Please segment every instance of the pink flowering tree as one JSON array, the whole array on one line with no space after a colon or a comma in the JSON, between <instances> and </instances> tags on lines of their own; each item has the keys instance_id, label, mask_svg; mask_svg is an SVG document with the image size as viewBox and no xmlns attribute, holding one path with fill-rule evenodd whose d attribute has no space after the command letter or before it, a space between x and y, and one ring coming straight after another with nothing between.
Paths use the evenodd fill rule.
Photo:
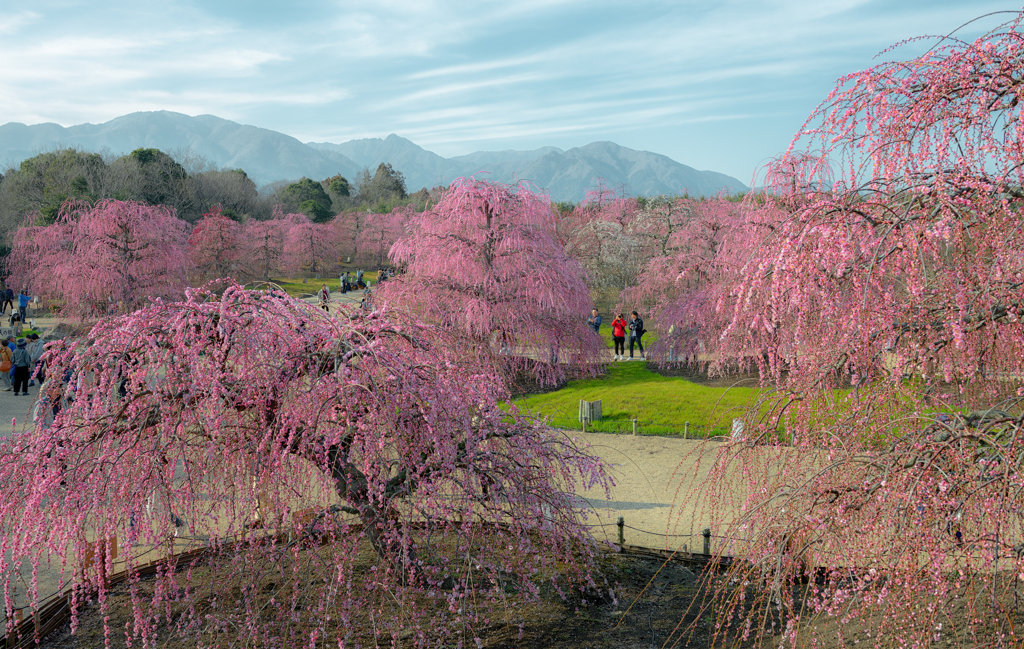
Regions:
<instances>
[{"instance_id":1,"label":"pink flowering tree","mask_svg":"<svg viewBox=\"0 0 1024 649\"><path fill-rule=\"evenodd\" d=\"M702 201L685 197L632 198L618 195L605 187L600 187L580 203L562 228L567 251L587 268L593 288L614 288L620 291L637 286L643 268L653 260L671 258L677 253L686 254L687 238L695 230L692 222Z\"/></svg>"},{"instance_id":2,"label":"pink flowering tree","mask_svg":"<svg viewBox=\"0 0 1024 649\"><path fill-rule=\"evenodd\" d=\"M719 353L720 337L733 318L735 303L734 289L748 263L757 258L754 253L773 230L775 221L787 216L774 202L742 203L717 198L702 200L687 200L687 219L674 228L664 242L665 254L657 254L647 262L640 273L635 286L628 287L620 294L620 309L640 308L648 313L652 328L659 331L661 338L651 346L648 358L655 363L690 363L720 373L738 369L751 369L753 350L731 350L724 356Z\"/></svg>"},{"instance_id":3,"label":"pink flowering tree","mask_svg":"<svg viewBox=\"0 0 1024 649\"><path fill-rule=\"evenodd\" d=\"M1024 369L1024 233L1020 216L1024 203L1024 132L1020 128L1024 41L1018 17L974 41L941 38L926 54L909 62L887 63L847 76L809 120L795 144L811 152L781 159L782 186L771 188L788 210L732 287L732 317L722 332L722 354L761 351L763 379L778 389L762 409L753 409L745 431L719 451L710 488L716 535L744 541L724 542L720 549L743 556L734 566L738 583L760 586L757 591L722 590L720 638L785 634L789 640L924 646L938 641L961 645L984 641L1010 646L1022 642L1015 601L1024 572L1024 441L1021 413Z\"/></svg>"},{"instance_id":4,"label":"pink flowering tree","mask_svg":"<svg viewBox=\"0 0 1024 649\"><path fill-rule=\"evenodd\" d=\"M50 399L63 406L51 417L48 406L29 430L0 441L0 566L50 564L76 585L74 611L95 591L105 615L109 605L106 576L113 563L84 562L96 539L120 538L123 567L130 571L171 547L176 536L208 535L217 552L203 581L197 562L182 566L167 556L148 597L131 587L132 624L107 631L153 647L159 625L171 614L180 635L211 644L228 628L237 630L239 641L265 646L366 645L408 642L427 647L455 640L486 624L493 598L536 600L546 579L566 591L590 586L595 546L572 501L574 489L605 484L600 463L560 434L503 407L508 395L486 367L463 364L453 342L435 329L379 312L334 318L282 293L254 291L230 284L218 292L189 288L185 302L159 304L97 324L85 339L56 342L47 351ZM15 579L3 569L8 620ZM29 598L38 603L36 584L26 581Z\"/></svg>"},{"instance_id":5,"label":"pink flowering tree","mask_svg":"<svg viewBox=\"0 0 1024 649\"><path fill-rule=\"evenodd\" d=\"M223 215L218 204L216 209L204 215L202 219L196 223L188 242L189 255L195 275L201 280L236 276L240 270L238 266L242 250L242 227L235 221Z\"/></svg>"},{"instance_id":6,"label":"pink flowering tree","mask_svg":"<svg viewBox=\"0 0 1024 649\"><path fill-rule=\"evenodd\" d=\"M686 228L694 215L694 208L700 201L686 197L672 196L674 197L660 196L641 200L629 226L635 237L641 241L647 258L671 255L681 244L680 232Z\"/></svg>"},{"instance_id":7,"label":"pink flowering tree","mask_svg":"<svg viewBox=\"0 0 1024 649\"><path fill-rule=\"evenodd\" d=\"M282 270L295 276L305 273L310 274L318 278L336 263L338 255L338 247L337 231L330 223L318 224L301 214L288 214L284 220L286 226L281 261Z\"/></svg>"},{"instance_id":8,"label":"pink flowering tree","mask_svg":"<svg viewBox=\"0 0 1024 649\"><path fill-rule=\"evenodd\" d=\"M261 280L268 280L280 271L284 245L284 234L288 225L283 216L264 221L250 219L243 225L241 233L239 263L243 271L248 277Z\"/></svg>"},{"instance_id":9,"label":"pink flowering tree","mask_svg":"<svg viewBox=\"0 0 1024 649\"><path fill-rule=\"evenodd\" d=\"M12 253L7 262L7 272L16 285L29 286L32 292L52 299L62 314L82 318L93 318L112 312L124 312L135 309L156 298L173 299L182 296L190 266L187 252L188 224L177 217L171 208L108 199L92 205L82 202L70 202L64 205L55 223L47 227L32 226L22 227L14 233Z\"/></svg>"},{"instance_id":10,"label":"pink flowering tree","mask_svg":"<svg viewBox=\"0 0 1024 649\"><path fill-rule=\"evenodd\" d=\"M330 224L334 232L334 236L337 242L337 250L339 258L344 262L347 258L350 262L358 260L359 252L357 243L360 230L367 214L362 212L342 212L334 217Z\"/></svg>"},{"instance_id":11,"label":"pink flowering tree","mask_svg":"<svg viewBox=\"0 0 1024 649\"><path fill-rule=\"evenodd\" d=\"M637 236L632 227L639 209L637 200L610 193L606 188L600 187L597 191L591 192L561 224L565 248L568 254L582 264L586 270L591 289L612 289L621 290L634 284L647 258L645 243Z\"/></svg>"},{"instance_id":12,"label":"pink flowering tree","mask_svg":"<svg viewBox=\"0 0 1024 649\"><path fill-rule=\"evenodd\" d=\"M524 370L541 382L554 382L564 375L564 364L587 371L604 355L603 343L586 327L585 318L593 307L580 265L568 256L555 237L555 213L547 197L524 185L512 186L465 177L454 182L432 209L411 217L411 234L395 243L389 257L403 272L383 287L378 298L456 333L466 350L497 358L507 377L512 378Z\"/></svg>"},{"instance_id":13,"label":"pink flowering tree","mask_svg":"<svg viewBox=\"0 0 1024 649\"><path fill-rule=\"evenodd\" d=\"M362 219L358 233L355 238L354 248L360 253L354 258L357 263L375 268L381 268L387 261L389 252L394 243L406 233L406 224L410 222L416 212L411 205L395 207L390 213L368 213Z\"/></svg>"}]
</instances>

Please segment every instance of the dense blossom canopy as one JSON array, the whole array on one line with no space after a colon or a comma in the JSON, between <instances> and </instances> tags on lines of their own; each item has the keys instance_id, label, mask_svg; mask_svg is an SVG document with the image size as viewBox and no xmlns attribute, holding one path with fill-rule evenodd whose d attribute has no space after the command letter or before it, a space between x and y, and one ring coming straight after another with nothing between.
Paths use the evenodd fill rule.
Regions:
<instances>
[{"instance_id":1,"label":"dense blossom canopy","mask_svg":"<svg viewBox=\"0 0 1024 649\"><path fill-rule=\"evenodd\" d=\"M1021 222L1024 145L1019 98L1024 49L1019 18L972 42L945 38L919 59L883 65L845 77L794 142L794 150L772 164L768 195L749 200L749 215L768 214L754 203L776 205L775 217L759 223L765 236L741 271L720 289L727 315L718 348L719 360L754 354L766 386L777 389L750 416L749 426L719 453L709 494L720 521L715 533L741 540L729 548L750 561L735 566L740 582L765 585L746 603L723 591L721 615L734 622L719 631L765 639L780 631L791 639L823 629L821 613L836 617L841 643L869 640L857 628L870 628L873 643L920 647L938 640L969 643L987 639L1009 646L1022 642L1013 612L1016 576L1023 575L1024 450L1021 408L1024 367L1024 229ZM707 309L707 322L722 322L722 311ZM736 490L736 480L746 479L747 490Z\"/></svg>"},{"instance_id":2,"label":"dense blossom canopy","mask_svg":"<svg viewBox=\"0 0 1024 649\"><path fill-rule=\"evenodd\" d=\"M197 277L204 280L236 276L241 274L240 262L242 253L243 229L237 222L225 216L219 208L203 215L202 219L196 223L188 240L188 250L192 266Z\"/></svg>"},{"instance_id":3,"label":"dense blossom canopy","mask_svg":"<svg viewBox=\"0 0 1024 649\"><path fill-rule=\"evenodd\" d=\"M151 298L177 298L183 295L189 269L187 249L189 225L176 217L173 209L132 202L109 200L90 205L86 202L69 202L64 205L56 222L49 226L25 226L15 232L11 255L6 263L9 280L14 287L29 286L32 292L56 300L54 307L66 314L79 317L93 317L111 312L125 312L147 304Z\"/></svg>"},{"instance_id":4,"label":"dense blossom canopy","mask_svg":"<svg viewBox=\"0 0 1024 649\"><path fill-rule=\"evenodd\" d=\"M302 214L289 214L283 219L286 225L280 265L283 270L293 276L307 273L321 276L337 260L338 246L337 230L329 223L317 223Z\"/></svg>"},{"instance_id":5,"label":"dense blossom canopy","mask_svg":"<svg viewBox=\"0 0 1024 649\"><path fill-rule=\"evenodd\" d=\"M469 589L493 597L512 579L523 596L536 597L539 575L556 565L579 584L587 584L593 547L573 505L572 491L604 482L601 466L564 436L500 407L506 392L486 368L463 365L438 333L417 323L379 313L331 316L275 291L259 292L228 284L219 291L190 289L185 302L156 304L131 314L102 321L82 340L53 343L47 353L51 376L46 393L62 406L53 417L45 407L30 430L0 442L0 571L6 578L9 608L14 567L56 559L67 568L66 579L106 591L103 565L81 570L92 539L118 536L125 547L161 548L178 534L248 539L221 565L238 567L232 578L254 589L262 575L275 574L284 595L258 615L258 592L246 590L238 603L183 622L189 634L231 623L263 646L294 646L287 633L348 636L346 620L376 610L381 632L395 634L411 627L419 641L459 632L444 619L477 624L481 613L463 594ZM307 583L307 572L286 568L296 546L261 540L268 530L332 542L319 556L331 578ZM152 604L159 604L160 592L186 604L204 593L190 582L190 573L163 572ZM136 626L126 632L152 645L160 610L137 601ZM358 566L363 545L378 556L372 572ZM450 607L428 607L421 595L450 600ZM387 610L398 597L403 615ZM418 619L421 610L438 617ZM127 567L138 561L127 552Z\"/></svg>"},{"instance_id":6,"label":"dense blossom canopy","mask_svg":"<svg viewBox=\"0 0 1024 649\"><path fill-rule=\"evenodd\" d=\"M686 215L665 236L663 253L653 255L645 264L635 286L623 291L620 300L625 309L640 308L650 312L650 320L661 332L661 338L651 346L648 357L655 362L690 363L720 374L738 368L749 369L753 362L750 349L730 349L720 354L721 336L733 317L735 287L748 263L758 258L760 245L773 230L775 221L786 216L774 203L735 202L720 198L699 200L685 199L674 209Z\"/></svg>"},{"instance_id":7,"label":"dense blossom canopy","mask_svg":"<svg viewBox=\"0 0 1024 649\"><path fill-rule=\"evenodd\" d=\"M562 362L584 367L602 357L603 344L584 323L593 306L580 264L568 256L556 237L556 213L547 197L524 185L512 186L470 178L456 180L434 207L411 218L409 235L397 241L390 251L391 261L403 271L385 286L381 298L452 331L464 340L467 350L500 355L512 372L527 368L541 381L553 381L562 375Z\"/></svg>"}]
</instances>

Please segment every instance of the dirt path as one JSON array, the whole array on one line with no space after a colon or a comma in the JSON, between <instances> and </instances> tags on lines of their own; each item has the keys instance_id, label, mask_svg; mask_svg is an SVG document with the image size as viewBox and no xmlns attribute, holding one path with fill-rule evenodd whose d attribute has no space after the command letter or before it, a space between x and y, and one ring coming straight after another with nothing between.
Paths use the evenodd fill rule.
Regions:
<instances>
[{"instance_id":1,"label":"dirt path","mask_svg":"<svg viewBox=\"0 0 1024 649\"><path fill-rule=\"evenodd\" d=\"M584 443L609 466L609 473L615 483L607 500L601 490L592 490L580 494L590 505L596 538L616 542L618 538L617 520L621 516L624 520L624 539L627 544L662 549L681 549L685 546L692 551L702 551L704 539L700 532L710 524L710 515L694 505L696 493L706 476L714 454L718 447L718 443L664 437L587 433L575 438Z\"/></svg>"}]
</instances>

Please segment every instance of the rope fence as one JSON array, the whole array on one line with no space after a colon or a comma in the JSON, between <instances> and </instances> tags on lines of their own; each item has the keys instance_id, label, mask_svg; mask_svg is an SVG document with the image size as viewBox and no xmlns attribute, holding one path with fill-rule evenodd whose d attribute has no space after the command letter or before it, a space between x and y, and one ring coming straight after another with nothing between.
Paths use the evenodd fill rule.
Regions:
<instances>
[{"instance_id":1,"label":"rope fence","mask_svg":"<svg viewBox=\"0 0 1024 649\"><path fill-rule=\"evenodd\" d=\"M70 618L72 595L75 584L42 601L35 609L29 606L14 609L13 632L0 638L0 649L27 649L40 643L44 637L64 624ZM704 550L703 554L682 550L670 550L625 544L624 529L657 536L676 538L694 537L698 534L661 534L626 525L621 515L616 523L582 524L588 528L618 527L618 540L616 553L649 557L692 564L700 566L727 567L734 559L727 556L714 557L710 552L711 530L706 528L701 534L704 540ZM108 587L122 583L134 577L149 577L168 567L176 568L179 563L200 559L207 555L229 551L239 543L252 543L255 539L232 541L206 539L208 545L174 554L106 576L105 581ZM270 534L262 540L282 540L290 536L286 534Z\"/></svg>"}]
</instances>

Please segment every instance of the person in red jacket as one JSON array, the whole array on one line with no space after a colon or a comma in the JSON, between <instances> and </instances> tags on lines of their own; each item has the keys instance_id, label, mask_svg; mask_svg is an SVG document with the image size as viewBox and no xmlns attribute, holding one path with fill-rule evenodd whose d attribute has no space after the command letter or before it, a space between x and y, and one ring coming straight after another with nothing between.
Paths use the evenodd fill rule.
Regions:
<instances>
[{"instance_id":1,"label":"person in red jacket","mask_svg":"<svg viewBox=\"0 0 1024 649\"><path fill-rule=\"evenodd\" d=\"M611 324L613 333L613 337L615 349L615 354L614 361L624 360L625 344L625 339L626 331L628 326L623 313L620 313Z\"/></svg>"}]
</instances>

